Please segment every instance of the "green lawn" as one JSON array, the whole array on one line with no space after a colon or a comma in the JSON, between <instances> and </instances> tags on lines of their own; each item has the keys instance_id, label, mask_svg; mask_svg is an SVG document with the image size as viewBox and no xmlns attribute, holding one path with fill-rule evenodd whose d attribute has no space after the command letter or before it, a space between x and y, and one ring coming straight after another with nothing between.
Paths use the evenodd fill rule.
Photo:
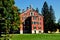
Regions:
<instances>
[{"instance_id":1,"label":"green lawn","mask_svg":"<svg viewBox=\"0 0 60 40\"><path fill-rule=\"evenodd\" d=\"M11 40L60 40L60 34L12 34Z\"/></svg>"}]
</instances>

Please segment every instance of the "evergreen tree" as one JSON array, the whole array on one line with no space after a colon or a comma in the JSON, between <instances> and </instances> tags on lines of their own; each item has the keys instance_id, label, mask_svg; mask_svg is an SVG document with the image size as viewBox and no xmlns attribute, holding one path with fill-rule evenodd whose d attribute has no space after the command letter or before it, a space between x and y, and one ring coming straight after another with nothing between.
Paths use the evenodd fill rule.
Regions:
<instances>
[{"instance_id":1,"label":"evergreen tree","mask_svg":"<svg viewBox=\"0 0 60 40\"><path fill-rule=\"evenodd\" d=\"M47 34L48 30L48 26L49 18L48 19L49 10L48 5L45 1L42 9L42 14L44 17L44 32L46 32Z\"/></svg>"},{"instance_id":2,"label":"evergreen tree","mask_svg":"<svg viewBox=\"0 0 60 40\"><path fill-rule=\"evenodd\" d=\"M60 18L58 21L58 27L56 28L60 29Z\"/></svg>"},{"instance_id":3,"label":"evergreen tree","mask_svg":"<svg viewBox=\"0 0 60 40\"><path fill-rule=\"evenodd\" d=\"M58 21L58 22L60 26L60 18Z\"/></svg>"},{"instance_id":4,"label":"evergreen tree","mask_svg":"<svg viewBox=\"0 0 60 40\"><path fill-rule=\"evenodd\" d=\"M50 5L50 8L49 11L50 9L51 19L54 23L55 22L55 18L54 11L52 7L52 5Z\"/></svg>"},{"instance_id":5,"label":"evergreen tree","mask_svg":"<svg viewBox=\"0 0 60 40\"><path fill-rule=\"evenodd\" d=\"M50 9L49 10L50 14L49 12L50 18L51 23L50 21L50 28L49 26L50 30L50 31L54 31L55 29L54 24L55 26L55 18L54 11L51 5L50 4Z\"/></svg>"},{"instance_id":6,"label":"evergreen tree","mask_svg":"<svg viewBox=\"0 0 60 40\"><path fill-rule=\"evenodd\" d=\"M50 9L48 6L46 2L45 2L42 9L42 14L44 17L44 27L45 31L44 29L45 32L51 31L51 32L55 30L55 26L54 28L55 24L55 17L54 12L52 6L50 6Z\"/></svg>"}]
</instances>

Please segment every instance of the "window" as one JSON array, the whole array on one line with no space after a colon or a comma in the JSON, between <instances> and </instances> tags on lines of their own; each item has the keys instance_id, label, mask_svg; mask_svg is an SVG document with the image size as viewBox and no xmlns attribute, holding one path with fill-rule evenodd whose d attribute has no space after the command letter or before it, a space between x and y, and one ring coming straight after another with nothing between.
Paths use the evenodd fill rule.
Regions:
<instances>
[{"instance_id":1,"label":"window","mask_svg":"<svg viewBox=\"0 0 60 40\"><path fill-rule=\"evenodd\" d=\"M41 33L41 31L38 32Z\"/></svg>"},{"instance_id":2,"label":"window","mask_svg":"<svg viewBox=\"0 0 60 40\"><path fill-rule=\"evenodd\" d=\"M36 16L32 17L35 19L33 20L36 20Z\"/></svg>"},{"instance_id":3,"label":"window","mask_svg":"<svg viewBox=\"0 0 60 40\"><path fill-rule=\"evenodd\" d=\"M36 23L39 24L39 22Z\"/></svg>"},{"instance_id":4,"label":"window","mask_svg":"<svg viewBox=\"0 0 60 40\"><path fill-rule=\"evenodd\" d=\"M41 29L41 27L38 27L38 29Z\"/></svg>"},{"instance_id":5,"label":"window","mask_svg":"<svg viewBox=\"0 0 60 40\"><path fill-rule=\"evenodd\" d=\"M34 24L34 22L31 23Z\"/></svg>"},{"instance_id":6,"label":"window","mask_svg":"<svg viewBox=\"0 0 60 40\"><path fill-rule=\"evenodd\" d=\"M36 22L33 23L36 24Z\"/></svg>"},{"instance_id":7,"label":"window","mask_svg":"<svg viewBox=\"0 0 60 40\"><path fill-rule=\"evenodd\" d=\"M34 13L30 12L30 16L34 16Z\"/></svg>"},{"instance_id":8,"label":"window","mask_svg":"<svg viewBox=\"0 0 60 40\"><path fill-rule=\"evenodd\" d=\"M32 24L39 24L39 22L32 22Z\"/></svg>"},{"instance_id":9,"label":"window","mask_svg":"<svg viewBox=\"0 0 60 40\"><path fill-rule=\"evenodd\" d=\"M41 20L41 18L38 18L38 20Z\"/></svg>"},{"instance_id":10,"label":"window","mask_svg":"<svg viewBox=\"0 0 60 40\"><path fill-rule=\"evenodd\" d=\"M41 18L40 19L41 21Z\"/></svg>"},{"instance_id":11,"label":"window","mask_svg":"<svg viewBox=\"0 0 60 40\"><path fill-rule=\"evenodd\" d=\"M40 24L41 26L41 21Z\"/></svg>"},{"instance_id":12,"label":"window","mask_svg":"<svg viewBox=\"0 0 60 40\"><path fill-rule=\"evenodd\" d=\"M36 29L36 26L34 26L34 29Z\"/></svg>"},{"instance_id":13,"label":"window","mask_svg":"<svg viewBox=\"0 0 60 40\"><path fill-rule=\"evenodd\" d=\"M39 21L39 18L38 19Z\"/></svg>"},{"instance_id":14,"label":"window","mask_svg":"<svg viewBox=\"0 0 60 40\"><path fill-rule=\"evenodd\" d=\"M36 24L38 22L32 22L32 24Z\"/></svg>"}]
</instances>

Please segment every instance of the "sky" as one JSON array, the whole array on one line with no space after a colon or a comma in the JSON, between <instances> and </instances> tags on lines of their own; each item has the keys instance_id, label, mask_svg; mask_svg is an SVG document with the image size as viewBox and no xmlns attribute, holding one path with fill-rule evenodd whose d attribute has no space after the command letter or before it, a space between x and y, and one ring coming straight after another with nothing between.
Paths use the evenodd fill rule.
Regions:
<instances>
[{"instance_id":1,"label":"sky","mask_svg":"<svg viewBox=\"0 0 60 40\"><path fill-rule=\"evenodd\" d=\"M32 5L32 8L37 9L35 8L39 8L39 12L41 13L42 8L45 1L47 2L48 6L52 5L55 15L56 19L56 22L58 22L58 20L60 17L60 0L15 0L15 6L17 6L20 10L21 8L21 12L23 8L24 9L26 10L27 7L29 7L29 5Z\"/></svg>"}]
</instances>

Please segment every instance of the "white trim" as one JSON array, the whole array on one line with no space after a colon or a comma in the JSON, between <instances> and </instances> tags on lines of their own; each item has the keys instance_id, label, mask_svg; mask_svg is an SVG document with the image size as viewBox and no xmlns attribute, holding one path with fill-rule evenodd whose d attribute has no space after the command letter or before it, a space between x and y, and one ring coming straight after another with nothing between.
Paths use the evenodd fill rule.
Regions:
<instances>
[{"instance_id":1,"label":"white trim","mask_svg":"<svg viewBox=\"0 0 60 40\"><path fill-rule=\"evenodd\" d=\"M45 31L41 30L41 34L42 33Z\"/></svg>"},{"instance_id":2,"label":"white trim","mask_svg":"<svg viewBox=\"0 0 60 40\"><path fill-rule=\"evenodd\" d=\"M23 30L20 30L20 34L23 34Z\"/></svg>"},{"instance_id":3,"label":"white trim","mask_svg":"<svg viewBox=\"0 0 60 40\"><path fill-rule=\"evenodd\" d=\"M32 30L32 34L34 34L34 30Z\"/></svg>"},{"instance_id":4,"label":"white trim","mask_svg":"<svg viewBox=\"0 0 60 40\"><path fill-rule=\"evenodd\" d=\"M36 29L36 33L39 33L38 29L37 31Z\"/></svg>"}]
</instances>

